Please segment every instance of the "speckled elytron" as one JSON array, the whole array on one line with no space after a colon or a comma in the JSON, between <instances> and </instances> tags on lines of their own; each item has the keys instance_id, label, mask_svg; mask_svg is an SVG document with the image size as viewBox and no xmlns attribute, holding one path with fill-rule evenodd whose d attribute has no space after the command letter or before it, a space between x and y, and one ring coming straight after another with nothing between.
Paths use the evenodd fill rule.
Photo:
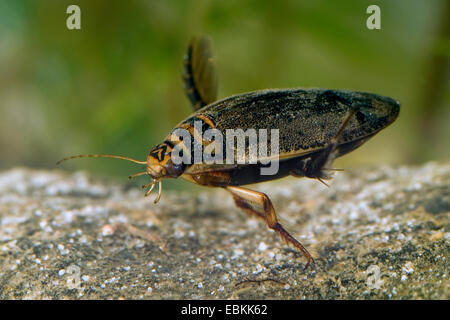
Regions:
<instances>
[{"instance_id":1,"label":"speckled elytron","mask_svg":"<svg viewBox=\"0 0 450 320\"><path fill-rule=\"evenodd\" d=\"M153 181L143 187L150 188L145 195L149 195L155 185L159 182L159 192L155 202L159 201L161 194L161 179L181 177L196 184L212 187L223 187L231 193L237 206L246 212L261 218L287 242L292 244L304 254L308 260L305 269L313 260L308 251L278 223L277 217L271 201L265 194L247 189L240 186L281 178L289 175L317 179L321 181L331 178L327 172L334 169L330 167L333 160L355 149L395 120L399 112L399 103L393 99L370 93L336 90L312 89L278 89L257 91L237 95L215 102L217 88L210 41L205 37L197 37L190 42L185 59L185 67L184 80L186 93L193 106L195 112L175 127L162 143L151 149L146 161L139 161L126 157L110 155L85 155L69 157L60 161L81 157L107 157L123 159L146 165L146 170L130 177L148 174ZM194 121L201 122L201 134L208 129L216 129L223 133L228 129L279 129L279 171L273 175L260 175L260 169L263 164L209 164L203 163L177 164L172 161L172 150L177 146L187 147L176 131L181 128L188 131L195 137ZM195 141L204 146L211 141Z\"/></svg>"}]
</instances>

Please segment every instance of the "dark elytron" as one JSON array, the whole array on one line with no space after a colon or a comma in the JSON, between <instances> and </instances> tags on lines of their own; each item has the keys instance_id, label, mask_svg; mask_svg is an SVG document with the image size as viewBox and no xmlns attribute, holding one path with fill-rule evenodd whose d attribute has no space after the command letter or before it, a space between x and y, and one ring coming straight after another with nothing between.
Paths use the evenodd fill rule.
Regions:
<instances>
[{"instance_id":1,"label":"dark elytron","mask_svg":"<svg viewBox=\"0 0 450 320\"><path fill-rule=\"evenodd\" d=\"M193 126L194 121L198 121L200 116L209 118L216 128L225 133L226 129L279 129L279 150L281 158L292 155L315 150L324 147L330 143L331 139L338 131L348 113L353 110L358 110L355 117L351 118L341 134L339 145L369 137L389 124L397 117L399 109L398 103L392 99L374 94L361 92L324 90L320 89L286 89L284 90L266 90L247 93L230 97L214 103L198 111L177 126L180 127L184 125Z\"/></svg>"}]
</instances>

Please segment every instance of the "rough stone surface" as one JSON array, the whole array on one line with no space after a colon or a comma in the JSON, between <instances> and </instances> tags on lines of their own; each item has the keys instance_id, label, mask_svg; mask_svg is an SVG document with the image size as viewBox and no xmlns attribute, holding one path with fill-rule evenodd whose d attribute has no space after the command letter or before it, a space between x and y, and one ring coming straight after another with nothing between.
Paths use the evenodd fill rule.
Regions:
<instances>
[{"instance_id":1,"label":"rough stone surface","mask_svg":"<svg viewBox=\"0 0 450 320\"><path fill-rule=\"evenodd\" d=\"M283 242L261 222L236 209L230 196L223 190L205 189L198 193L167 191L157 206L134 185L121 185L93 179L81 172L70 174L59 171L42 171L18 168L0 173L0 299L295 299L449 299L449 259L450 164L429 163L419 167L383 167L352 170L337 173L329 189L313 180L291 178L256 186L271 197L282 223L309 249L317 262L305 271L305 258Z\"/></svg>"}]
</instances>

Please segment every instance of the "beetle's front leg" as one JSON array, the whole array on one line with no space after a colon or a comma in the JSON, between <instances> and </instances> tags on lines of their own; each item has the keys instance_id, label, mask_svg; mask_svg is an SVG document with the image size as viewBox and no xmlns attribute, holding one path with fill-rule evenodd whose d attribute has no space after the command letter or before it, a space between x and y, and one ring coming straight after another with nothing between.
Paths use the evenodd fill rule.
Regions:
<instances>
[{"instance_id":1,"label":"beetle's front leg","mask_svg":"<svg viewBox=\"0 0 450 320\"><path fill-rule=\"evenodd\" d=\"M264 220L268 226L270 228L277 232L286 242L292 244L303 253L308 260L305 269L314 261L310 254L303 245L287 232L284 228L278 221L273 205L267 195L263 193L239 187L225 187L232 195L237 206L249 214L254 215ZM260 211L253 206L261 206Z\"/></svg>"}]
</instances>

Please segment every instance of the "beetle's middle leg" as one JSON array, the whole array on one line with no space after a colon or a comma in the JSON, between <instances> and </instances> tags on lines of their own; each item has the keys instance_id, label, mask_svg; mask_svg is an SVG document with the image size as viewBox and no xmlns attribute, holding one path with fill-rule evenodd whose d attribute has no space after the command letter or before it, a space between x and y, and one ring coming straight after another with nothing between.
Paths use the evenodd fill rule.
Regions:
<instances>
[{"instance_id":1,"label":"beetle's middle leg","mask_svg":"<svg viewBox=\"0 0 450 320\"><path fill-rule=\"evenodd\" d=\"M303 253L303 254L308 260L305 269L314 261L312 257L305 247L284 229L284 228L278 221L276 213L270 200L266 194L259 192L239 187L229 186L225 187L232 195L237 206L250 215L255 215L265 221L269 228L273 229L275 231L287 242L292 244ZM262 209L256 209L255 206L260 206Z\"/></svg>"}]
</instances>

